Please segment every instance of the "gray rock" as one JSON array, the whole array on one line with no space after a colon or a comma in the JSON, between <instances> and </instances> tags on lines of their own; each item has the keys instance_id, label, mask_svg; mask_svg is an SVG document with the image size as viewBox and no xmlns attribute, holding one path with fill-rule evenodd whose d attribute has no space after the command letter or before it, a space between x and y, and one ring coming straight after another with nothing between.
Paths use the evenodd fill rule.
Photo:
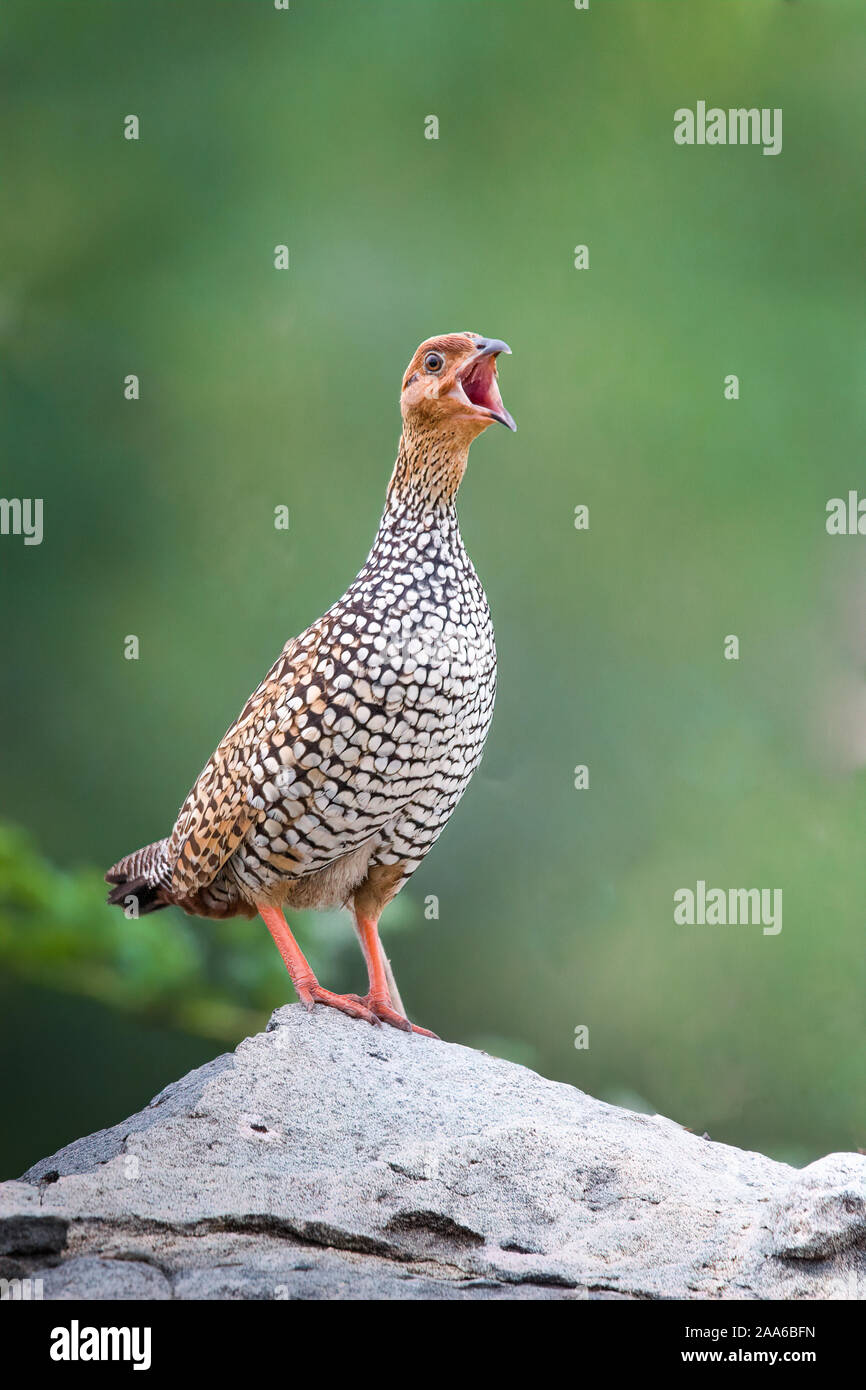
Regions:
<instances>
[{"instance_id":1,"label":"gray rock","mask_svg":"<svg viewBox=\"0 0 866 1390\"><path fill-rule=\"evenodd\" d=\"M772 1250L783 1257L807 1259L823 1259L852 1247L866 1245L866 1188L863 1177L864 1156L836 1153L815 1162L800 1173L784 1192L782 1201L774 1202L771 1212Z\"/></svg>"},{"instance_id":2,"label":"gray rock","mask_svg":"<svg viewBox=\"0 0 866 1390\"><path fill-rule=\"evenodd\" d=\"M696 1137L668 1119L622 1110L484 1053L383 1028L375 1031L331 1010L278 1010L266 1031L169 1087L129 1121L71 1144L0 1189L0 1248L3 1277L42 1278L45 1298L332 1299L838 1298L866 1296L866 1156L833 1154L800 1172L762 1156Z\"/></svg>"},{"instance_id":3,"label":"gray rock","mask_svg":"<svg viewBox=\"0 0 866 1390\"><path fill-rule=\"evenodd\" d=\"M49 1269L39 1276L43 1279L43 1298L50 1300L170 1300L173 1296L171 1283L159 1269L147 1263L128 1259L108 1259L93 1255L71 1257L56 1267Z\"/></svg>"}]
</instances>

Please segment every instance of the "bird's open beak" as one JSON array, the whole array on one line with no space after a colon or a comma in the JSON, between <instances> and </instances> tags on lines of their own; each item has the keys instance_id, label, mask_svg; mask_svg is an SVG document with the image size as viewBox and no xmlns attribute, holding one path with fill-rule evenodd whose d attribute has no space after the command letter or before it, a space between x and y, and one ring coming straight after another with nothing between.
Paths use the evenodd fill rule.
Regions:
<instances>
[{"instance_id":1,"label":"bird's open beak","mask_svg":"<svg viewBox=\"0 0 866 1390\"><path fill-rule=\"evenodd\" d=\"M484 412L513 431L517 428L515 421L503 404L498 385L496 359L500 353L511 354L511 348L501 340L485 339L480 341L477 350L459 374L452 392L479 410Z\"/></svg>"}]
</instances>

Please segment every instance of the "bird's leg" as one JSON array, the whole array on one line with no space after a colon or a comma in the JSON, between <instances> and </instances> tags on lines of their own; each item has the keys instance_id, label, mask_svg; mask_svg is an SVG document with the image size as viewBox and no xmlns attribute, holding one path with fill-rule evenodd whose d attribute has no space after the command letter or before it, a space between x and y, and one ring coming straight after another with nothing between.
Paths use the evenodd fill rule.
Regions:
<instances>
[{"instance_id":1,"label":"bird's leg","mask_svg":"<svg viewBox=\"0 0 866 1390\"><path fill-rule=\"evenodd\" d=\"M377 919L364 915L355 907L354 912L355 925L367 966L369 982L369 993L358 1001L365 1006L379 1019L405 1031L409 1031L436 1038L436 1034L414 1025L395 1008L388 980L389 970L379 936Z\"/></svg>"},{"instance_id":2,"label":"bird's leg","mask_svg":"<svg viewBox=\"0 0 866 1390\"><path fill-rule=\"evenodd\" d=\"M404 1016L406 1013L390 961L379 938L380 949L388 987L393 1007Z\"/></svg>"},{"instance_id":3,"label":"bird's leg","mask_svg":"<svg viewBox=\"0 0 866 1390\"><path fill-rule=\"evenodd\" d=\"M375 1025L379 1025L380 1019L366 1003L355 996L343 996L324 989L319 983L279 909L259 904L258 910L272 936L289 973L300 1000L311 1011L316 1002L333 1007L353 1017L361 1018Z\"/></svg>"}]
</instances>

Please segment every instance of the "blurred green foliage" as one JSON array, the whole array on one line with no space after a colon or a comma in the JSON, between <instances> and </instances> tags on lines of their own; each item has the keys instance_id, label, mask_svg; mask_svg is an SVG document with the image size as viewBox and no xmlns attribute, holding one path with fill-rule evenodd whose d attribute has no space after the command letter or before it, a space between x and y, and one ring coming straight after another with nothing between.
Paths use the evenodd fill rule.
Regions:
<instances>
[{"instance_id":1,"label":"blurred green foliage","mask_svg":"<svg viewBox=\"0 0 866 1390\"><path fill-rule=\"evenodd\" d=\"M0 824L0 964L5 972L29 982L90 997L109 1006L214 1039L231 1042L261 1027L267 1012L294 997L278 954L250 950L251 925L246 919L204 923L169 910L132 920L105 902L105 884L97 870L61 870L40 855L30 837L17 828ZM325 972L334 957L324 933L308 927L300 933L311 959Z\"/></svg>"},{"instance_id":2,"label":"blurred green foliage","mask_svg":"<svg viewBox=\"0 0 866 1390\"><path fill-rule=\"evenodd\" d=\"M98 875L73 866L103 864L169 830L177 807L225 728L283 643L331 604L365 559L395 451L399 377L418 340L457 327L504 337L514 349L500 376L519 434L489 431L475 446L460 500L464 538L490 597L501 657L498 709L484 765L442 839L383 925L409 1011L449 1039L484 1041L604 1097L631 1096L715 1137L799 1159L864 1143L864 763L865 541L826 536L824 504L863 480L863 0L596 0L582 13L566 0L294 1L286 13L252 0L6 1L0 49L5 205L0 231L3 495L45 498L44 544L1 541L3 810L29 837L4 841L3 952L6 972L149 1013L168 1082L186 1055L156 1021L236 1039L291 993L261 925L190 923L172 911L131 923L104 910ZM784 108L784 152L675 147L673 110L697 102ZM674 927L673 892L696 882L784 889L784 930ZM362 966L346 923L300 924L331 988L358 988ZM67 1015L68 1065L89 1078L96 1026L86 1008ZM13 1032L3 1041L39 1091L47 1069ZM101 1075L106 1123L130 1097ZM740 635L740 662L722 661L723 637ZM141 116L140 142L121 138L128 112ZM740 401L723 400L726 373L741 376ZM126 373L140 375L141 400L123 400ZM286 242L292 269L273 270L273 246ZM573 269L574 244L590 245L590 270ZM590 765L590 790L573 790L576 764ZM128 633L140 636L141 660L122 659ZM590 506L589 532L572 527L576 504ZM439 114L440 140L423 139L426 114ZM272 526L278 504L291 508L290 532ZM590 1027L589 1051L574 1050L576 1025ZM32 1032L53 1006L32 1002ZM427 896L439 898L439 920L424 920Z\"/></svg>"}]
</instances>

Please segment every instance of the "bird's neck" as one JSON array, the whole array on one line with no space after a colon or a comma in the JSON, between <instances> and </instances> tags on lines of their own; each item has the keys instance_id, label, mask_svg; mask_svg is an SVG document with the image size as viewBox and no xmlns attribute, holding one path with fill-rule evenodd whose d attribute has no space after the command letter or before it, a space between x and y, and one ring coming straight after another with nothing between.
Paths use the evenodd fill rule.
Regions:
<instances>
[{"instance_id":1,"label":"bird's neck","mask_svg":"<svg viewBox=\"0 0 866 1390\"><path fill-rule=\"evenodd\" d=\"M395 523L419 524L424 517L429 517L435 522L456 520L456 494L466 468L469 441L443 431L430 432L418 431L404 423L393 473L389 484L383 522L390 519Z\"/></svg>"},{"instance_id":2,"label":"bird's neck","mask_svg":"<svg viewBox=\"0 0 866 1390\"><path fill-rule=\"evenodd\" d=\"M470 565L460 533L455 502L456 493L466 465L468 444L461 446L440 436L428 440L415 435L404 428L382 518L370 553L359 576L363 582L371 572L377 575L406 567L420 558L432 562L435 567L448 566L455 572L462 572Z\"/></svg>"}]
</instances>

